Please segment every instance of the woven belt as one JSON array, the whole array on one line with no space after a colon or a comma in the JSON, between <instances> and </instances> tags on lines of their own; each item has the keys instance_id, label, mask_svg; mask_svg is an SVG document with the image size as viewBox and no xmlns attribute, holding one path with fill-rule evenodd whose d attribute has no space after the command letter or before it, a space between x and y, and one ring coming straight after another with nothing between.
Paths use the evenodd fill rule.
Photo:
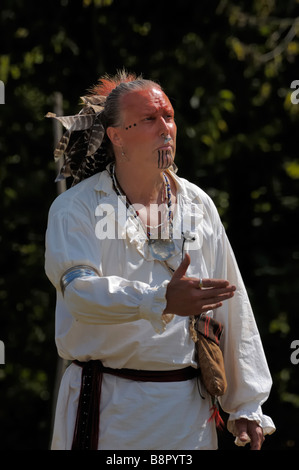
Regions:
<instances>
[{"instance_id":1,"label":"woven belt","mask_svg":"<svg viewBox=\"0 0 299 470\"><path fill-rule=\"evenodd\" d=\"M127 369L115 369L104 367L100 360L96 360L81 362L76 360L72 362L82 368L81 387L75 428L73 441L72 450L97 450L98 446L98 442L100 419L100 398L103 372L116 376L132 380L146 382L171 382L186 381L198 376L199 370L192 367L187 367L182 369L170 371L154 371Z\"/></svg>"}]
</instances>

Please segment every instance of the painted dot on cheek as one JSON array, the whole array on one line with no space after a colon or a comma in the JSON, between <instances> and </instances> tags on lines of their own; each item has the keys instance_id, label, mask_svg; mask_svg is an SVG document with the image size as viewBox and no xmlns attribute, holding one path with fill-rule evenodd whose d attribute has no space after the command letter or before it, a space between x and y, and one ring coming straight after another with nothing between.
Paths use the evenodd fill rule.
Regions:
<instances>
[{"instance_id":1,"label":"painted dot on cheek","mask_svg":"<svg viewBox=\"0 0 299 470\"><path fill-rule=\"evenodd\" d=\"M128 125L130 126L125 127L125 130L128 130L132 128L132 127L136 127L138 125L135 123L132 125Z\"/></svg>"}]
</instances>

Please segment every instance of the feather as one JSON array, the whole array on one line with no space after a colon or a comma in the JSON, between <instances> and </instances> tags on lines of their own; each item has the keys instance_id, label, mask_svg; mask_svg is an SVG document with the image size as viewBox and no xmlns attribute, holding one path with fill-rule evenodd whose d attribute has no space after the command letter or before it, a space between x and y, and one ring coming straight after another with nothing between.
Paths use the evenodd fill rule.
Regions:
<instances>
[{"instance_id":1,"label":"feather","mask_svg":"<svg viewBox=\"0 0 299 470\"><path fill-rule=\"evenodd\" d=\"M82 102L86 105L94 110L94 112L99 113L103 111L104 110L104 106L106 99L106 97L105 96L95 95L91 95L89 96L85 96L81 97Z\"/></svg>"},{"instance_id":2,"label":"feather","mask_svg":"<svg viewBox=\"0 0 299 470\"><path fill-rule=\"evenodd\" d=\"M62 123L64 127L68 130L74 131L75 130L83 130L89 128L93 123L94 119L94 115L92 114L79 114L71 116L57 116L53 113L46 113L48 114L44 117L52 118L56 119Z\"/></svg>"},{"instance_id":3,"label":"feather","mask_svg":"<svg viewBox=\"0 0 299 470\"><path fill-rule=\"evenodd\" d=\"M85 130L90 128L93 129L93 125L95 120L95 114L80 114L74 122L72 126L64 133L59 142L54 152L54 158L57 162L63 155L66 152L69 145L70 137L73 132ZM102 135L100 141L98 140L100 146L103 136ZM92 140L95 141L95 136Z\"/></svg>"},{"instance_id":4,"label":"feather","mask_svg":"<svg viewBox=\"0 0 299 470\"><path fill-rule=\"evenodd\" d=\"M93 111L98 114L102 112L103 112L104 108L102 106L98 105L92 105L91 103L90 107L94 110Z\"/></svg>"},{"instance_id":5,"label":"feather","mask_svg":"<svg viewBox=\"0 0 299 470\"><path fill-rule=\"evenodd\" d=\"M210 422L214 420L217 428L219 430L223 430L224 426L224 422L220 414L219 410L218 401L216 397L212 397L212 402L214 402L214 403L210 409L210 410L212 413L212 414L208 420L208 422Z\"/></svg>"},{"instance_id":6,"label":"feather","mask_svg":"<svg viewBox=\"0 0 299 470\"><path fill-rule=\"evenodd\" d=\"M67 130L63 135L57 145L54 151L54 157L56 163L63 155L69 143L69 141L71 134L70 130Z\"/></svg>"},{"instance_id":7,"label":"feather","mask_svg":"<svg viewBox=\"0 0 299 470\"><path fill-rule=\"evenodd\" d=\"M100 121L100 120L96 118L90 132L87 152L87 156L90 156L96 152L101 145L104 137L105 131L104 127Z\"/></svg>"},{"instance_id":8,"label":"feather","mask_svg":"<svg viewBox=\"0 0 299 470\"><path fill-rule=\"evenodd\" d=\"M80 97L83 103L89 105L100 105L103 107L105 103L106 99L106 96L100 95L87 95L89 96L84 96Z\"/></svg>"},{"instance_id":9,"label":"feather","mask_svg":"<svg viewBox=\"0 0 299 470\"><path fill-rule=\"evenodd\" d=\"M70 116L59 116L50 112L46 114L46 117L58 120L67 129L61 138L54 151L54 156L56 163L60 158L64 157L64 161L58 174L55 181L59 181L70 176L73 176L73 185L88 177L93 175L106 165L107 157L105 150L101 149L102 142L105 136L105 129L101 121L101 118L104 108L103 106L107 97L101 96L82 96L83 107L78 114Z\"/></svg>"}]
</instances>

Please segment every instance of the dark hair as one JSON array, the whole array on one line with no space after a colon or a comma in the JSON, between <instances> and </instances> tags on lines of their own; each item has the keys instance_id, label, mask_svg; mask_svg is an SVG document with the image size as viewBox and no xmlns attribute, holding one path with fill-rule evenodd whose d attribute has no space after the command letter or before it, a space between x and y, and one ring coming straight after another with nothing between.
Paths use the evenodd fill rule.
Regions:
<instances>
[{"instance_id":1,"label":"dark hair","mask_svg":"<svg viewBox=\"0 0 299 470\"><path fill-rule=\"evenodd\" d=\"M116 127L122 125L121 118L121 107L120 102L122 97L129 93L142 90L151 88L155 86L161 87L151 80L139 79L136 80L131 82L124 82L120 84L115 88L111 92L107 97L104 108L103 116L105 120L105 127Z\"/></svg>"},{"instance_id":2,"label":"dark hair","mask_svg":"<svg viewBox=\"0 0 299 470\"><path fill-rule=\"evenodd\" d=\"M159 84L151 80L147 80L123 70L117 72L116 76L110 76L106 75L101 78L96 86L89 90L89 94L82 97L84 105L83 109L75 116L63 117L58 117L52 113L48 113L46 117L53 117L68 125L67 131L63 135L56 148L54 154L57 161L64 156L64 162L57 179L61 179L73 176L73 185L101 171L105 170L108 164L114 161L115 157L112 144L108 136L106 131L108 127L116 127L122 125L122 112L120 102L122 97L129 93L146 89L152 88L153 86L158 87L162 90Z\"/></svg>"},{"instance_id":3,"label":"dark hair","mask_svg":"<svg viewBox=\"0 0 299 470\"><path fill-rule=\"evenodd\" d=\"M160 85L152 80L144 79L140 76L137 76L126 71L122 70L117 72L116 76L110 76L106 75L99 79L99 83L91 91L91 96L101 96L103 99L103 103L104 109L101 118L102 123L106 131L108 127L119 127L122 123L121 103L121 98L127 94L133 92L151 88L154 86L162 89ZM102 144L98 151L98 158L101 158L106 165L115 160L112 144L106 132L105 133Z\"/></svg>"}]
</instances>

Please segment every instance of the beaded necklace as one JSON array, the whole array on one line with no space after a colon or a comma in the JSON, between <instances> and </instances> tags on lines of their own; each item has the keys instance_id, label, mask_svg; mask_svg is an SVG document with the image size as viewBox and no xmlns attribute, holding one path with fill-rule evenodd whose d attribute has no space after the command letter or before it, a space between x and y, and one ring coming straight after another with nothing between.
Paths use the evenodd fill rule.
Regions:
<instances>
[{"instance_id":1,"label":"beaded necklace","mask_svg":"<svg viewBox=\"0 0 299 470\"><path fill-rule=\"evenodd\" d=\"M173 240L173 226L172 195L169 180L166 174L163 172L164 186L164 194L162 202L166 203L167 207L167 215L168 229L166 233L167 237L153 237L151 232L147 229L156 229L164 226L163 221L155 227L144 225L138 213L128 199L126 195L118 183L115 172L115 165L111 165L110 175L112 179L114 189L119 196L125 196L126 200L126 206L133 214L134 218L138 220L144 231L147 237L147 241L150 252L153 258L161 261L165 261L173 255L175 251L175 246Z\"/></svg>"}]
</instances>

